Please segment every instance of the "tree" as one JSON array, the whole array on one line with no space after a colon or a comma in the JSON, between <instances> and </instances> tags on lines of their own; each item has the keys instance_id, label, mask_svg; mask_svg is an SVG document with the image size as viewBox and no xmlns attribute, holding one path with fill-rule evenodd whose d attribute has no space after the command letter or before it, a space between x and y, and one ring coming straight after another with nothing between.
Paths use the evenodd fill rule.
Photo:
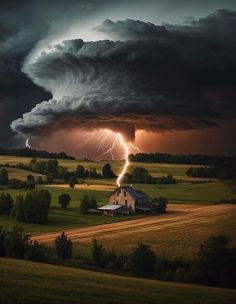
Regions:
<instances>
[{"instance_id":1,"label":"tree","mask_svg":"<svg viewBox=\"0 0 236 304\"><path fill-rule=\"evenodd\" d=\"M155 207L156 211L156 212L161 213L165 213L166 211L167 206L168 202L168 199L164 197L160 197L158 198L154 198L152 201Z\"/></svg>"},{"instance_id":2,"label":"tree","mask_svg":"<svg viewBox=\"0 0 236 304\"><path fill-rule=\"evenodd\" d=\"M10 215L11 211L13 207L13 200L10 194L1 193L0 198L0 214L6 215Z\"/></svg>"},{"instance_id":3,"label":"tree","mask_svg":"<svg viewBox=\"0 0 236 304\"><path fill-rule=\"evenodd\" d=\"M64 260L71 257L72 255L72 242L63 231L60 235L59 234L55 240L55 246L57 254L60 257Z\"/></svg>"},{"instance_id":4,"label":"tree","mask_svg":"<svg viewBox=\"0 0 236 304\"><path fill-rule=\"evenodd\" d=\"M87 214L90 207L89 200L89 199L88 195L84 195L82 199L81 198L80 213L83 214Z\"/></svg>"},{"instance_id":5,"label":"tree","mask_svg":"<svg viewBox=\"0 0 236 304\"><path fill-rule=\"evenodd\" d=\"M86 174L85 169L82 165L78 165L76 170L76 174L77 178L82 178L86 177Z\"/></svg>"},{"instance_id":6,"label":"tree","mask_svg":"<svg viewBox=\"0 0 236 304\"><path fill-rule=\"evenodd\" d=\"M104 178L114 178L116 176L111 168L111 165L108 163L104 165L102 169L102 174Z\"/></svg>"},{"instance_id":7,"label":"tree","mask_svg":"<svg viewBox=\"0 0 236 304\"><path fill-rule=\"evenodd\" d=\"M76 178L74 177L76 176L70 176L68 181L68 185L71 186L69 187L73 189L75 186L77 182Z\"/></svg>"},{"instance_id":8,"label":"tree","mask_svg":"<svg viewBox=\"0 0 236 304\"><path fill-rule=\"evenodd\" d=\"M97 207L97 202L96 198L92 196L84 195L81 201L80 210L81 214L87 214L89 209L96 209Z\"/></svg>"},{"instance_id":9,"label":"tree","mask_svg":"<svg viewBox=\"0 0 236 304\"><path fill-rule=\"evenodd\" d=\"M0 185L7 185L8 183L8 171L5 169L1 169L0 174Z\"/></svg>"},{"instance_id":10,"label":"tree","mask_svg":"<svg viewBox=\"0 0 236 304\"><path fill-rule=\"evenodd\" d=\"M155 264L157 259L155 253L151 250L149 246L143 244L143 243L139 243L137 247L133 249L133 251L130 256L129 261L129 267L131 272L137 275L148 277L152 276L154 273Z\"/></svg>"},{"instance_id":11,"label":"tree","mask_svg":"<svg viewBox=\"0 0 236 304\"><path fill-rule=\"evenodd\" d=\"M24 222L25 220L25 214L24 197L21 195L20 195L16 197L16 200L13 208L11 214L11 216L19 222Z\"/></svg>"},{"instance_id":12,"label":"tree","mask_svg":"<svg viewBox=\"0 0 236 304\"><path fill-rule=\"evenodd\" d=\"M50 192L47 190L35 190L27 193L24 198L21 196L17 197L15 206L14 207L11 214L13 218L14 218L18 221L23 222L39 224L45 224L47 223L48 215L48 210L50 205L51 197Z\"/></svg>"},{"instance_id":13,"label":"tree","mask_svg":"<svg viewBox=\"0 0 236 304\"><path fill-rule=\"evenodd\" d=\"M63 194L61 194L58 198L58 202L61 206L62 209L66 209L69 204L69 203L71 200L71 199L70 195L69 195L65 193Z\"/></svg>"},{"instance_id":14,"label":"tree","mask_svg":"<svg viewBox=\"0 0 236 304\"><path fill-rule=\"evenodd\" d=\"M27 178L27 183L26 188L29 190L34 190L35 188L35 183L36 185L34 176L30 175L28 175Z\"/></svg>"},{"instance_id":15,"label":"tree","mask_svg":"<svg viewBox=\"0 0 236 304\"><path fill-rule=\"evenodd\" d=\"M95 238L92 242L92 260L94 265L98 267L104 267L105 265L105 249L104 249L102 244L98 244L97 240Z\"/></svg>"}]
</instances>

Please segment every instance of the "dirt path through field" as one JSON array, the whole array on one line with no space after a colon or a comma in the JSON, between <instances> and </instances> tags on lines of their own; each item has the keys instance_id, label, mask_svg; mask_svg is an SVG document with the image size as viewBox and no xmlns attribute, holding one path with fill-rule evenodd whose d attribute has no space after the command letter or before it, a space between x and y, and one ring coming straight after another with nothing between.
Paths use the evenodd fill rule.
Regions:
<instances>
[{"instance_id":1,"label":"dirt path through field","mask_svg":"<svg viewBox=\"0 0 236 304\"><path fill-rule=\"evenodd\" d=\"M89 240L98 236L106 238L124 235L133 231L137 232L146 231L165 229L171 227L173 228L178 225L186 223L186 225L190 222L201 223L205 218L209 219L209 215L213 216L215 215L224 213L236 208L236 206L230 205L211 205L207 206L195 205L177 205L171 204L168 208L168 213L163 215L149 216L137 219L132 220L99 225L68 230L69 231L65 231L70 239L74 240L89 239ZM57 232L53 233L48 233L34 236L32 239L41 243L49 243L55 241L56 236L60 233Z\"/></svg>"}]
</instances>

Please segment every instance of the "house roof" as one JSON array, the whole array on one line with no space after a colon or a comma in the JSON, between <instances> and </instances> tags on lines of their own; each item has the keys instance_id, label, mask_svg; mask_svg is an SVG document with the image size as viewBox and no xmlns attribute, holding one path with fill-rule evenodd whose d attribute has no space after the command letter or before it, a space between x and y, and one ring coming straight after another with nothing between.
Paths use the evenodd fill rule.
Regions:
<instances>
[{"instance_id":1,"label":"house roof","mask_svg":"<svg viewBox=\"0 0 236 304\"><path fill-rule=\"evenodd\" d=\"M120 205L116 205L108 204L110 205L105 205L101 207L98 208L98 210L111 210L109 211L117 210L123 207Z\"/></svg>"},{"instance_id":2,"label":"house roof","mask_svg":"<svg viewBox=\"0 0 236 304\"><path fill-rule=\"evenodd\" d=\"M143 190L136 189L130 186L121 186L117 188L109 195L109 197L114 193L117 191L119 191L121 189L125 190L127 192L135 199L147 198L147 194L142 191Z\"/></svg>"}]
</instances>

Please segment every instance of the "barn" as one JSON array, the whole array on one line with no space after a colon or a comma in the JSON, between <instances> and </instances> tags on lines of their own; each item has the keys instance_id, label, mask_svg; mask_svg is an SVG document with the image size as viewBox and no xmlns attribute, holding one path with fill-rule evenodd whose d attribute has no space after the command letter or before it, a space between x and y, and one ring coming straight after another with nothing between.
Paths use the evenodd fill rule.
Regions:
<instances>
[{"instance_id":1,"label":"barn","mask_svg":"<svg viewBox=\"0 0 236 304\"><path fill-rule=\"evenodd\" d=\"M151 212L151 210L149 200L147 194L140 190L134 188L130 186L122 186L117 188L109 195L108 200L108 205L99 208L100 212L101 210L102 215L107 215L108 209L109 211L109 215L113 215L112 214L116 215L121 214L121 210L122 210L122 214L134 214L138 212L143 212L141 213L147 214ZM118 214L117 210L119 210ZM106 210L102 209L105 208ZM117 206L117 208L114 207Z\"/></svg>"}]
</instances>

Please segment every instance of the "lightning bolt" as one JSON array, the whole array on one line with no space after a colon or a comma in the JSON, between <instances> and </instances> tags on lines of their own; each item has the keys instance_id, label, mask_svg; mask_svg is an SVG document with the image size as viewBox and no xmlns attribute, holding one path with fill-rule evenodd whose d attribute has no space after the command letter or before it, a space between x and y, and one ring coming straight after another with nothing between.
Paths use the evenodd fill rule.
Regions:
<instances>
[{"instance_id":1,"label":"lightning bolt","mask_svg":"<svg viewBox=\"0 0 236 304\"><path fill-rule=\"evenodd\" d=\"M25 147L31 149L30 145L29 144L29 138L27 138L25 145Z\"/></svg>"},{"instance_id":2,"label":"lightning bolt","mask_svg":"<svg viewBox=\"0 0 236 304\"><path fill-rule=\"evenodd\" d=\"M129 165L129 158L128 160L129 152L129 146L125 141L123 136L119 133L117 133L117 138L119 139L121 146L123 146L125 153L125 164L122 170L122 171L118 177L116 183L119 188L121 184L121 182L126 172Z\"/></svg>"}]
</instances>

